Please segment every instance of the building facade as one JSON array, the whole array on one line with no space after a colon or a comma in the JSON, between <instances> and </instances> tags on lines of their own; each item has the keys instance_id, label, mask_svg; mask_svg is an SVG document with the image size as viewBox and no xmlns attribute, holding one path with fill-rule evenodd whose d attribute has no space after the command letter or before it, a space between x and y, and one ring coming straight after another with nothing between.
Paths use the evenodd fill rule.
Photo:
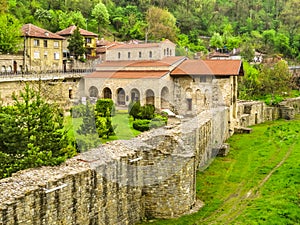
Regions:
<instances>
[{"instance_id":1,"label":"building facade","mask_svg":"<svg viewBox=\"0 0 300 225\"><path fill-rule=\"evenodd\" d=\"M84 46L86 50L86 56L87 58L96 57L96 55L97 39L98 35L92 32L79 28L80 34L83 36L84 40ZM68 40L71 36L76 28L76 27L77 26L73 25L69 27L56 33L57 34L64 37L65 39L63 43L63 47L64 57L66 59L70 57L71 56L69 51L68 48Z\"/></svg>"},{"instance_id":2,"label":"building facade","mask_svg":"<svg viewBox=\"0 0 300 225\"><path fill-rule=\"evenodd\" d=\"M24 56L23 69L25 71L41 71L45 72L48 71L63 70L62 52L63 54L63 42L64 38L47 30L43 29L32 24L25 24L22 28L22 33L24 40L24 53L23 58Z\"/></svg>"},{"instance_id":3,"label":"building facade","mask_svg":"<svg viewBox=\"0 0 300 225\"><path fill-rule=\"evenodd\" d=\"M237 77L243 75L243 68L241 60L191 60L183 56L175 56L175 45L167 40L167 43L163 42L154 45L153 43L139 45L134 43L130 44L118 45L107 49L106 54L106 61L97 66L96 71L84 78L84 85L82 96L94 99L101 98L111 98L117 106L129 106L130 102L139 100L142 105L149 104L153 105L158 109L168 109L180 115L186 115L193 116L203 111L212 109L218 107L226 107L230 113L230 121L235 121L237 110ZM140 53L146 57L143 59L139 59ZM150 52L152 52L152 57L150 57Z\"/></svg>"}]
</instances>

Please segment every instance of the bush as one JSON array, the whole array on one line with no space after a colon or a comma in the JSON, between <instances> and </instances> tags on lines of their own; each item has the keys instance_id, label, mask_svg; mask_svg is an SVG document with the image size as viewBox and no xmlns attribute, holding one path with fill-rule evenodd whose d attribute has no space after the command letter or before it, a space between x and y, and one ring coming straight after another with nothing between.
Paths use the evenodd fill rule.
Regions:
<instances>
[{"instance_id":1,"label":"bush","mask_svg":"<svg viewBox=\"0 0 300 225\"><path fill-rule=\"evenodd\" d=\"M133 121L133 128L142 132L145 131L149 130L150 128L150 122L152 121L148 120L136 119L138 120Z\"/></svg>"},{"instance_id":2,"label":"bush","mask_svg":"<svg viewBox=\"0 0 300 225\"><path fill-rule=\"evenodd\" d=\"M105 117L109 117L115 115L115 107L113 102L112 99L98 99L96 103L95 111L96 111L97 116Z\"/></svg>"}]
</instances>

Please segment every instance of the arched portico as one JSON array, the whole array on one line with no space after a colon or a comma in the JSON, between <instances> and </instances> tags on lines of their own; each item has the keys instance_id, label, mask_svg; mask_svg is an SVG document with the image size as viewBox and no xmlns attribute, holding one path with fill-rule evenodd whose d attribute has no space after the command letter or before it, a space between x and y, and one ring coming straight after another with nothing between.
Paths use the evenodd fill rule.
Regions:
<instances>
[{"instance_id":1,"label":"arched portico","mask_svg":"<svg viewBox=\"0 0 300 225\"><path fill-rule=\"evenodd\" d=\"M148 89L146 92L146 104L153 105L155 106L155 95L153 91L154 90Z\"/></svg>"},{"instance_id":2,"label":"arched portico","mask_svg":"<svg viewBox=\"0 0 300 225\"><path fill-rule=\"evenodd\" d=\"M123 88L119 88L118 90L117 88L117 104L120 105L125 105L125 90Z\"/></svg>"},{"instance_id":3,"label":"arched portico","mask_svg":"<svg viewBox=\"0 0 300 225\"><path fill-rule=\"evenodd\" d=\"M91 86L89 89L89 97L98 97L99 92L97 88L95 86Z\"/></svg>"},{"instance_id":4,"label":"arched portico","mask_svg":"<svg viewBox=\"0 0 300 225\"><path fill-rule=\"evenodd\" d=\"M169 107L169 89L167 87L163 87L161 91L161 108L164 109L168 109Z\"/></svg>"},{"instance_id":5,"label":"arched portico","mask_svg":"<svg viewBox=\"0 0 300 225\"><path fill-rule=\"evenodd\" d=\"M112 92L110 88L107 87L103 89L103 98L110 99L112 99Z\"/></svg>"},{"instance_id":6,"label":"arched portico","mask_svg":"<svg viewBox=\"0 0 300 225\"><path fill-rule=\"evenodd\" d=\"M140 99L140 93L138 89L134 88L130 91L130 98L131 96L130 100L133 102L134 101L139 101Z\"/></svg>"}]
</instances>

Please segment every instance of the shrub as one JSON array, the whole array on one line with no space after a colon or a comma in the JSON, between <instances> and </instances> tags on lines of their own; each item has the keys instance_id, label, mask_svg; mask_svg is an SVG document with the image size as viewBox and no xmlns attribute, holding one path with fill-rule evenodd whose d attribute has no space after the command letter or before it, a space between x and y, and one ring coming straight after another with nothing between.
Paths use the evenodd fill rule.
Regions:
<instances>
[{"instance_id":1,"label":"shrub","mask_svg":"<svg viewBox=\"0 0 300 225\"><path fill-rule=\"evenodd\" d=\"M142 132L145 131L149 130L150 128L150 122L152 121L148 120L136 119L138 120L133 121L133 128Z\"/></svg>"}]
</instances>

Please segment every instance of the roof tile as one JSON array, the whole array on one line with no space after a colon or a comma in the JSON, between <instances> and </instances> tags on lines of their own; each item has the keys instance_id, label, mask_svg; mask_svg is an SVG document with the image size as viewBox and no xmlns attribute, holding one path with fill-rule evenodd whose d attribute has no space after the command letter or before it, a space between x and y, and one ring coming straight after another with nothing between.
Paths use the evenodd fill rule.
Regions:
<instances>
[{"instance_id":1,"label":"roof tile","mask_svg":"<svg viewBox=\"0 0 300 225\"><path fill-rule=\"evenodd\" d=\"M77 26L73 25L67 28L57 32L56 34L63 36L68 36L72 35L74 31L77 28L75 27ZM83 36L93 36L97 37L98 35L92 32L85 30L81 28L79 28L80 34Z\"/></svg>"},{"instance_id":2,"label":"roof tile","mask_svg":"<svg viewBox=\"0 0 300 225\"><path fill-rule=\"evenodd\" d=\"M23 36L32 37L48 39L61 39L61 40L65 39L65 38L57 34L51 32L42 28L36 26L32 24L26 24L21 27L22 32Z\"/></svg>"}]
</instances>

